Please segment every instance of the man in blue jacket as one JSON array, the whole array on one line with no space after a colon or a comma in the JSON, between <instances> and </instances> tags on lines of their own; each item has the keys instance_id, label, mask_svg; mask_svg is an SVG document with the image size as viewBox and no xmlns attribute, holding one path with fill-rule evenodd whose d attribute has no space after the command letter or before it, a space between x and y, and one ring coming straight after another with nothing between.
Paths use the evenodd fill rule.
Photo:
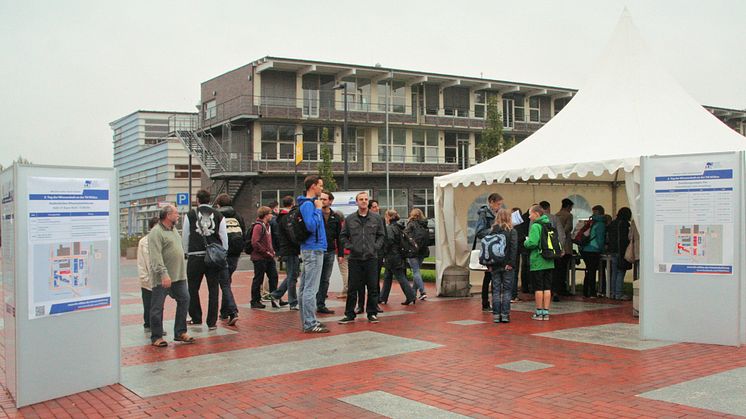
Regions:
<instances>
[{"instance_id":1,"label":"man in blue jacket","mask_svg":"<svg viewBox=\"0 0 746 419\"><path fill-rule=\"evenodd\" d=\"M302 328L305 333L326 333L330 331L316 319L316 310L317 306L316 295L318 291L323 265L324 254L327 249L327 243L322 210L322 203L319 198L323 188L323 180L316 175L310 175L305 178L304 183L306 190L305 196L299 196L296 201L301 213L306 229L310 233L308 237L300 246L303 266L302 278L299 292L300 296L299 301Z\"/></svg>"}]
</instances>

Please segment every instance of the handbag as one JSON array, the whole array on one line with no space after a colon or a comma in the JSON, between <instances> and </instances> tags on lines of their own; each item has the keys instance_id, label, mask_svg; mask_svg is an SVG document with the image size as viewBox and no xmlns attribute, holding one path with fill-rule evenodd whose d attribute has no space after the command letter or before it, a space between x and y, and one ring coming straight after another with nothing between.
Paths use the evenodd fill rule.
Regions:
<instances>
[{"instance_id":1,"label":"handbag","mask_svg":"<svg viewBox=\"0 0 746 419\"><path fill-rule=\"evenodd\" d=\"M480 264L480 256L481 250L478 249L470 251L469 269L477 271L487 271L487 267Z\"/></svg>"},{"instance_id":2,"label":"handbag","mask_svg":"<svg viewBox=\"0 0 746 419\"><path fill-rule=\"evenodd\" d=\"M468 269L476 271L487 271L487 267L481 264L480 265L480 261L481 249L476 249L476 245L477 237L475 236L471 252L470 253L470 257Z\"/></svg>"},{"instance_id":3,"label":"handbag","mask_svg":"<svg viewBox=\"0 0 746 419\"><path fill-rule=\"evenodd\" d=\"M634 240L631 240L628 245L625 251L624 255L624 259L631 264L635 264L634 245Z\"/></svg>"}]
</instances>

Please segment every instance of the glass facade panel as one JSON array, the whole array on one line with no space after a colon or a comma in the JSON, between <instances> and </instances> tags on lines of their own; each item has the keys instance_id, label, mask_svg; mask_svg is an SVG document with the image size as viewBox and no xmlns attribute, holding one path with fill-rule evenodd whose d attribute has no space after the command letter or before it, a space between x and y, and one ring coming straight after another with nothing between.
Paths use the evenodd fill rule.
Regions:
<instances>
[{"instance_id":1,"label":"glass facade panel","mask_svg":"<svg viewBox=\"0 0 746 419\"><path fill-rule=\"evenodd\" d=\"M423 211L426 218L433 218L435 215L434 209L433 190L431 189L413 189L412 194L413 208L418 208Z\"/></svg>"},{"instance_id":2,"label":"glass facade panel","mask_svg":"<svg viewBox=\"0 0 746 419\"><path fill-rule=\"evenodd\" d=\"M391 189L391 193L386 189L379 189L377 199L382 210L383 211L387 209L395 209L402 219L406 219L408 215L408 196L407 189Z\"/></svg>"}]
</instances>

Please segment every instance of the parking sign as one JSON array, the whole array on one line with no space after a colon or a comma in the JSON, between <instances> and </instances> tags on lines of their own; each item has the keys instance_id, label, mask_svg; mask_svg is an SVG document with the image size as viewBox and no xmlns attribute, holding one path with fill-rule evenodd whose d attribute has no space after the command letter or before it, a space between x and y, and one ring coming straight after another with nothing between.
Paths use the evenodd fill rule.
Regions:
<instances>
[{"instance_id":1,"label":"parking sign","mask_svg":"<svg viewBox=\"0 0 746 419\"><path fill-rule=\"evenodd\" d=\"M177 193L176 196L177 205L180 206L184 206L189 205L189 193Z\"/></svg>"}]
</instances>

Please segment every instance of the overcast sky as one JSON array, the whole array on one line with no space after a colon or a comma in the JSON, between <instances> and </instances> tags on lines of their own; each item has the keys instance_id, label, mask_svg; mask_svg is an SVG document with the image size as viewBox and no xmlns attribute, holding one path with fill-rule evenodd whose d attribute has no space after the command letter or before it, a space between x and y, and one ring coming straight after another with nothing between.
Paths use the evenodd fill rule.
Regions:
<instances>
[{"instance_id":1,"label":"overcast sky","mask_svg":"<svg viewBox=\"0 0 746 419\"><path fill-rule=\"evenodd\" d=\"M625 5L645 40L667 70L701 104L740 109L746 108L746 0L654 0L437 1L251 1L34 1L0 0L0 79L2 127L0 134L0 164L6 166L20 154L37 164L112 166L110 122L139 109L195 112L201 82L267 55L408 69L575 88L581 88L608 40Z\"/></svg>"}]
</instances>

